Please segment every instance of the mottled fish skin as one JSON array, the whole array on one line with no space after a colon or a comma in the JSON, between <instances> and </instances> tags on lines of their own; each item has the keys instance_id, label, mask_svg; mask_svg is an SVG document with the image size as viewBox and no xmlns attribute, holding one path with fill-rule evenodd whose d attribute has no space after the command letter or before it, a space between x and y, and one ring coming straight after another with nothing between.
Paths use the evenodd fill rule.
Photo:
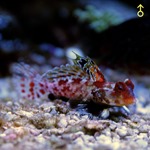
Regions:
<instances>
[{"instance_id":1,"label":"mottled fish skin","mask_svg":"<svg viewBox=\"0 0 150 150\"><path fill-rule=\"evenodd\" d=\"M52 94L57 97L65 97L69 99L74 100L87 101L92 100L97 103L101 104L105 104L113 106L122 106L131 104L135 102L135 98L133 92L134 86L131 80L128 79L123 82L112 83L107 81L102 73L98 67L93 60L88 57L81 57L75 53L76 59L73 60L74 64L72 65L69 64L54 68L41 75L36 71L26 64L21 63L15 65L13 70L15 78L14 79L15 84L20 97L23 98L32 100L35 99L42 99L49 94Z\"/></svg>"}]
</instances>

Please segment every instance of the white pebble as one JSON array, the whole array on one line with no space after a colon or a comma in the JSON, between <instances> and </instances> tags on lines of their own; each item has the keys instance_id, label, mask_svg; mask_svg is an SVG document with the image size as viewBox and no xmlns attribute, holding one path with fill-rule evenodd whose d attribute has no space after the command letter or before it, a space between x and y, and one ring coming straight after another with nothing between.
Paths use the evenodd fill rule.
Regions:
<instances>
[{"instance_id":1,"label":"white pebble","mask_svg":"<svg viewBox=\"0 0 150 150\"><path fill-rule=\"evenodd\" d=\"M118 128L117 127L116 131L119 135L120 136L122 137L127 135L127 128L123 126L124 127Z\"/></svg>"},{"instance_id":2,"label":"white pebble","mask_svg":"<svg viewBox=\"0 0 150 150\"><path fill-rule=\"evenodd\" d=\"M148 145L147 141L146 141L142 139L138 139L136 142L139 146L139 147L144 148L146 148Z\"/></svg>"}]
</instances>

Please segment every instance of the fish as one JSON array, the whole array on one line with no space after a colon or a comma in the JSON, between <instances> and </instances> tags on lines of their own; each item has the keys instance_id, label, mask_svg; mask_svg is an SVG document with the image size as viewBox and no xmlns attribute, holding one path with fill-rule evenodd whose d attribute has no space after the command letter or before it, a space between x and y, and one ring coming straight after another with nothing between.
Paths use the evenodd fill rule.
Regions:
<instances>
[{"instance_id":1,"label":"fish","mask_svg":"<svg viewBox=\"0 0 150 150\"><path fill-rule=\"evenodd\" d=\"M134 93L134 86L133 82L129 79L125 79L124 81L113 82L107 81L104 75L98 66L89 56L83 57L73 52L77 58L72 59L73 64L69 64L58 66L60 67L55 67L42 74L41 74L29 65L24 63L18 63L14 65L13 70L14 81L15 87L19 97L24 99L33 100L41 100L48 97L49 94L53 94L56 97L64 97L68 99L73 101L86 102L92 101L97 104L102 104L112 106L124 107L135 103L136 99Z\"/></svg>"}]
</instances>

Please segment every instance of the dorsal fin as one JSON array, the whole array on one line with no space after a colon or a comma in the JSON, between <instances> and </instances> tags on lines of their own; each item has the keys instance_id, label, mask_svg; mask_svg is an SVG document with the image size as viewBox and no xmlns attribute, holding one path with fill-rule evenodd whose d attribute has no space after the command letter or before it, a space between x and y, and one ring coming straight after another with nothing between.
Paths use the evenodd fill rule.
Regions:
<instances>
[{"instance_id":1,"label":"dorsal fin","mask_svg":"<svg viewBox=\"0 0 150 150\"><path fill-rule=\"evenodd\" d=\"M78 66L85 71L86 71L86 73L91 77L89 78L95 82L101 82L101 83L106 81L103 74L102 73L99 68L91 58L87 57L82 57L77 54L74 52L72 52L76 55L76 59L73 59L74 65L77 65Z\"/></svg>"},{"instance_id":2,"label":"dorsal fin","mask_svg":"<svg viewBox=\"0 0 150 150\"><path fill-rule=\"evenodd\" d=\"M78 66L77 65L73 65L67 64L65 65L61 65L60 67L56 67L51 70L50 70L43 75L43 78L47 78L49 81L53 81L55 79L62 78L66 78L67 76L67 78L71 77L83 79L86 78L90 80L90 78L88 74Z\"/></svg>"}]
</instances>

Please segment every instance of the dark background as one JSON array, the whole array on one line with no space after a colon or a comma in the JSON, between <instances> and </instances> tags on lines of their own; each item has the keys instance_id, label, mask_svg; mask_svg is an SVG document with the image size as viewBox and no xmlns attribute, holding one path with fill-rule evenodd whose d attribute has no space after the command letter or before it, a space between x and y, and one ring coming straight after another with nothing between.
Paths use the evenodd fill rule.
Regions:
<instances>
[{"instance_id":1,"label":"dark background","mask_svg":"<svg viewBox=\"0 0 150 150\"><path fill-rule=\"evenodd\" d=\"M79 22L78 18L74 15L74 11L79 8L84 10L85 8L91 1L87 1L86 3L82 3L82 1L70 0L54 0L56 1L48 0L21 0L23 1L15 0L1 0L0 3L0 76L10 75L9 68L12 63L17 61L21 58L27 59L32 62L32 58L28 56L33 52L43 56L47 59L52 58L54 53L53 51L56 51L56 47L61 47L65 52L65 48L77 44L83 49L85 54L91 57L97 61L99 65L110 66L108 67L126 70L132 73L149 74L150 70L150 41L149 43L150 35L150 16L149 18L150 10L150 1L148 0L136 1L138 0L113 0L114 3L118 2L127 7L131 7L134 11L140 3L144 6L143 10L145 14L143 18L136 17L130 20L126 20L122 23L115 26L111 26L107 29L101 32L97 32L89 27L89 22ZM45 44L47 47L47 43L50 44L48 48L43 50L40 46L41 44ZM99 0L100 3L104 0ZM110 1L108 0L108 4Z\"/></svg>"}]
</instances>

